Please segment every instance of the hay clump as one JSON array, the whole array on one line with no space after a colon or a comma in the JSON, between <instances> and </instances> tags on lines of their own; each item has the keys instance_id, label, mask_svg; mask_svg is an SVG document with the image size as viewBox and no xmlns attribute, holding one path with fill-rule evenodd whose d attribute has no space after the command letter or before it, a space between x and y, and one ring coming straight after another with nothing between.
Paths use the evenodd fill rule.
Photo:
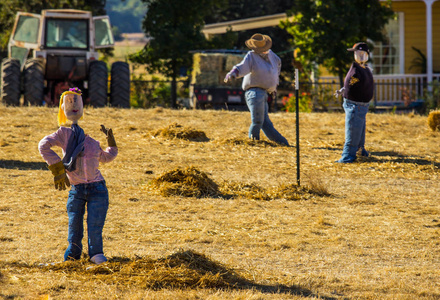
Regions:
<instances>
[{"instance_id":1,"label":"hay clump","mask_svg":"<svg viewBox=\"0 0 440 300\"><path fill-rule=\"evenodd\" d=\"M440 130L440 110L434 110L430 112L427 119L427 123L429 127L430 127L432 131Z\"/></svg>"},{"instance_id":2,"label":"hay clump","mask_svg":"<svg viewBox=\"0 0 440 300\"><path fill-rule=\"evenodd\" d=\"M184 169L177 168L168 172L167 172L152 180L150 188L154 190L163 196L169 196L176 195L174 196L195 197L199 198L206 197L217 197L220 193L217 185L213 180L209 178L207 174L198 170L193 165Z\"/></svg>"},{"instance_id":3,"label":"hay clump","mask_svg":"<svg viewBox=\"0 0 440 300\"><path fill-rule=\"evenodd\" d=\"M153 137L159 137L157 136L163 137L169 139L174 139L174 138L187 140L192 141L209 141L209 140L204 132L194 129L190 127L187 128L177 123L172 123L167 127L158 130L152 133Z\"/></svg>"}]
</instances>

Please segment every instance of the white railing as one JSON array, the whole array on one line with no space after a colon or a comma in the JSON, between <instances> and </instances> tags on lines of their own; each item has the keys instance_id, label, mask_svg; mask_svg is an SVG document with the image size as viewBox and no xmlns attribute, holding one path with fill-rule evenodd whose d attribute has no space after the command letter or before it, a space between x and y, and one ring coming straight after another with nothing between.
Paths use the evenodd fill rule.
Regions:
<instances>
[{"instance_id":1,"label":"white railing","mask_svg":"<svg viewBox=\"0 0 440 300\"><path fill-rule=\"evenodd\" d=\"M375 105L397 105L417 101L422 101L428 85L427 76L426 74L396 74L392 75L374 75L375 87L375 91L373 100ZM339 78L331 76L319 77L319 84L331 89L332 91L340 88ZM433 74L433 80L440 81L440 74Z\"/></svg>"}]
</instances>

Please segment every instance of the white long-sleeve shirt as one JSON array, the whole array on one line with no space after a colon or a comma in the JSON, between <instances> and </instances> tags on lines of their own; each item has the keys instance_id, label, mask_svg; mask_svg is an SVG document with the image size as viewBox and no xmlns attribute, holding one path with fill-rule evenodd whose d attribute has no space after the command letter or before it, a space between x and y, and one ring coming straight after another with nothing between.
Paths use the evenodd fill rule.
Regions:
<instances>
[{"instance_id":1,"label":"white long-sleeve shirt","mask_svg":"<svg viewBox=\"0 0 440 300\"><path fill-rule=\"evenodd\" d=\"M242 88L246 90L253 87L261 88L266 90L270 93L276 90L277 86L279 83L279 77L281 69L281 59L273 52L270 49L268 55L269 61L267 61L258 54L253 51L249 51L241 62L234 67L238 70L238 77L243 77Z\"/></svg>"}]
</instances>

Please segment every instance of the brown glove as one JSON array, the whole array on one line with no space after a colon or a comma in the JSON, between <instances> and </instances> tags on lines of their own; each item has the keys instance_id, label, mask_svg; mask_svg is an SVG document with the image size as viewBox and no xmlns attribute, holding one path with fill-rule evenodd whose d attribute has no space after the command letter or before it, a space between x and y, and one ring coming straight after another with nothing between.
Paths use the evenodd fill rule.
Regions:
<instances>
[{"instance_id":1,"label":"brown glove","mask_svg":"<svg viewBox=\"0 0 440 300\"><path fill-rule=\"evenodd\" d=\"M108 147L117 147L113 133L111 128L107 129L106 129L104 125L101 125L101 131L105 134L106 134L107 139L108 143Z\"/></svg>"},{"instance_id":2,"label":"brown glove","mask_svg":"<svg viewBox=\"0 0 440 300\"><path fill-rule=\"evenodd\" d=\"M62 161L59 162L55 164L47 166L51 171L54 177L55 188L59 190L65 190L66 186L70 188L70 183L68 178L67 177L66 173L65 168Z\"/></svg>"}]
</instances>

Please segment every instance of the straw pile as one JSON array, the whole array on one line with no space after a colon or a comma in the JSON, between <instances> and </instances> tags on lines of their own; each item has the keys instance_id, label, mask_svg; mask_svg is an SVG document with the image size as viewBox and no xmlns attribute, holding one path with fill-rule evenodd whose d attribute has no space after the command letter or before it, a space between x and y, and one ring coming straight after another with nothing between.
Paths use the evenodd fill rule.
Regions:
<instances>
[{"instance_id":1,"label":"straw pile","mask_svg":"<svg viewBox=\"0 0 440 300\"><path fill-rule=\"evenodd\" d=\"M232 86L241 87L241 80L236 80L232 82L225 84L223 80L226 74L231 70L233 66L239 63L243 58L243 56L234 54L206 53L196 53L193 57L193 67L192 78L191 83L208 87L211 86Z\"/></svg>"},{"instance_id":2,"label":"straw pile","mask_svg":"<svg viewBox=\"0 0 440 300\"><path fill-rule=\"evenodd\" d=\"M430 127L432 131L440 130L440 110L434 110L430 112L427 119L428 126Z\"/></svg>"},{"instance_id":3,"label":"straw pile","mask_svg":"<svg viewBox=\"0 0 440 300\"><path fill-rule=\"evenodd\" d=\"M194 129L190 127L187 128L183 126L176 123L172 123L171 125L162 129L152 132L152 136L156 137L160 136L169 139L174 139L174 138L187 140L192 141L209 141L209 140L204 132Z\"/></svg>"},{"instance_id":4,"label":"straw pile","mask_svg":"<svg viewBox=\"0 0 440 300\"><path fill-rule=\"evenodd\" d=\"M125 258L112 258L106 263L96 266L90 267L90 263L85 258L79 261L62 263L39 268L49 272L60 272L72 276L76 276L80 279L93 274L95 278L107 283L116 284L122 283L126 286L138 286L144 288L156 290L166 288L221 288L238 287L248 285L250 282L236 273L233 269L228 268L217 262L211 260L204 255L190 250L185 251L181 250L165 258L153 259L143 257L132 260Z\"/></svg>"},{"instance_id":5,"label":"straw pile","mask_svg":"<svg viewBox=\"0 0 440 300\"><path fill-rule=\"evenodd\" d=\"M229 181L225 181L221 184L217 184L205 173L192 166L184 169L177 168L162 175L152 180L149 189L155 193L164 196L171 196L194 197L200 198L207 197L242 198L257 200L266 200L283 199L297 201L295 200L307 199L313 196L329 196L330 194L324 189L320 188L300 187L295 184L282 184L276 187L266 188L253 183L242 183Z\"/></svg>"},{"instance_id":6,"label":"straw pile","mask_svg":"<svg viewBox=\"0 0 440 300\"><path fill-rule=\"evenodd\" d=\"M153 179L149 188L163 196L171 196L173 195L187 197L195 197L199 198L204 197L215 197L219 196L218 185L211 179L210 179L206 173L200 171L194 167L192 166L183 169L177 168L165 173L157 178Z\"/></svg>"},{"instance_id":7,"label":"straw pile","mask_svg":"<svg viewBox=\"0 0 440 300\"><path fill-rule=\"evenodd\" d=\"M225 68L226 69L224 70L229 72L232 68L243 60L243 56L239 55L233 55L231 54L226 56Z\"/></svg>"}]
</instances>

